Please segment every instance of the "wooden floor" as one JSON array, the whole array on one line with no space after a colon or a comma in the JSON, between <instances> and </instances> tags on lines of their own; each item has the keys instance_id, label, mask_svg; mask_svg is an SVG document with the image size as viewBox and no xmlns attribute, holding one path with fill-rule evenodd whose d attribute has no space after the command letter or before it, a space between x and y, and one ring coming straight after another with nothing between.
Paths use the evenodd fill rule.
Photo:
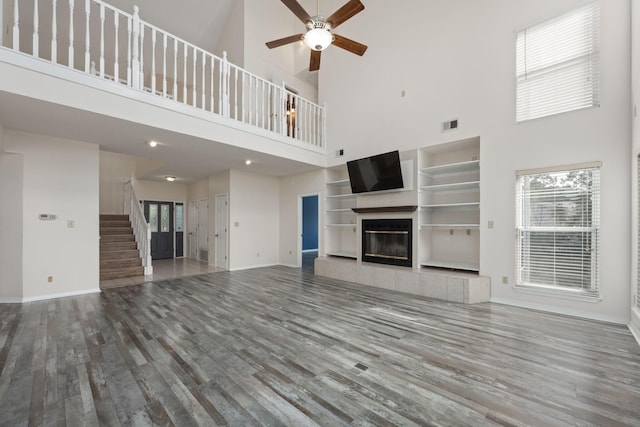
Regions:
<instances>
[{"instance_id":1,"label":"wooden floor","mask_svg":"<svg viewBox=\"0 0 640 427\"><path fill-rule=\"evenodd\" d=\"M488 303L469 306L433 300L316 277L297 269L278 267L235 272L220 272L106 290L99 294L18 305L0 305L0 426L43 425L142 425L331 426L450 425L461 426L500 425L552 426L571 425L640 425L640 350L626 327L570 318Z\"/></svg>"}]
</instances>

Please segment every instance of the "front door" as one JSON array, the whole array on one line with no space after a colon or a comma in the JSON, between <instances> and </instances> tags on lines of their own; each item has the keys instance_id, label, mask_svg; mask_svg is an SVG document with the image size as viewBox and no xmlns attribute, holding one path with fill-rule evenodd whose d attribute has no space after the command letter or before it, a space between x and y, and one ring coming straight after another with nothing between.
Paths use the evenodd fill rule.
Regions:
<instances>
[{"instance_id":1,"label":"front door","mask_svg":"<svg viewBox=\"0 0 640 427\"><path fill-rule=\"evenodd\" d=\"M174 257L173 212L173 202L144 201L144 210L145 216L151 228L151 253L152 259L168 259Z\"/></svg>"}]
</instances>

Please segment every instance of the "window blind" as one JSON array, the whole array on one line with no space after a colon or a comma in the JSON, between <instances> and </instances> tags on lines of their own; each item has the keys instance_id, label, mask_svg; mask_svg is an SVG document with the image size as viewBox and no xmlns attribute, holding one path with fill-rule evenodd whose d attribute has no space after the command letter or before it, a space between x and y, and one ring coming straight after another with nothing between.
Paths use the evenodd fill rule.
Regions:
<instances>
[{"instance_id":1,"label":"window blind","mask_svg":"<svg viewBox=\"0 0 640 427\"><path fill-rule=\"evenodd\" d=\"M558 17L518 32L516 38L516 120L519 122L560 113L599 105L599 4L597 1Z\"/></svg>"},{"instance_id":2,"label":"window blind","mask_svg":"<svg viewBox=\"0 0 640 427\"><path fill-rule=\"evenodd\" d=\"M598 295L599 274L600 182L599 168L588 168L518 175L517 188L517 286L544 288L594 296Z\"/></svg>"}]
</instances>

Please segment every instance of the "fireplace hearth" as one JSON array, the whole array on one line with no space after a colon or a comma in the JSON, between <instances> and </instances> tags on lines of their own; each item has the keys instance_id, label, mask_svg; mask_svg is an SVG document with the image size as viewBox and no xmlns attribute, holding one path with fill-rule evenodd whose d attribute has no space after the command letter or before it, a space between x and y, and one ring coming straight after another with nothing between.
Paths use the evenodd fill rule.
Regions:
<instances>
[{"instance_id":1,"label":"fireplace hearth","mask_svg":"<svg viewBox=\"0 0 640 427\"><path fill-rule=\"evenodd\" d=\"M412 267L412 219L378 219L370 220L362 220L362 261L367 262L408 267Z\"/></svg>"}]
</instances>

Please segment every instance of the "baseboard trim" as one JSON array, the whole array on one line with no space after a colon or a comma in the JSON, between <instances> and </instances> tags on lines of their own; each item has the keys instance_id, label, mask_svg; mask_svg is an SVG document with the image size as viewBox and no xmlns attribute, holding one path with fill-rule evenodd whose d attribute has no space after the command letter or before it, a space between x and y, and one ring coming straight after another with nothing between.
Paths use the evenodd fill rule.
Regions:
<instances>
[{"instance_id":1,"label":"baseboard trim","mask_svg":"<svg viewBox=\"0 0 640 427\"><path fill-rule=\"evenodd\" d=\"M272 267L277 265L279 264L273 263L271 264L256 265L250 266L237 267L235 268L229 269L229 271L240 271L254 269L268 267Z\"/></svg>"},{"instance_id":2,"label":"baseboard trim","mask_svg":"<svg viewBox=\"0 0 640 427\"><path fill-rule=\"evenodd\" d=\"M577 310L567 309L561 309L557 307L543 304L531 303L515 300L503 298L499 298L491 297L490 302L535 310L570 316L592 320L624 325L628 324L629 319L625 317L602 315Z\"/></svg>"},{"instance_id":3,"label":"baseboard trim","mask_svg":"<svg viewBox=\"0 0 640 427\"><path fill-rule=\"evenodd\" d=\"M19 304L23 302L22 299L23 298L0 298L0 304Z\"/></svg>"},{"instance_id":4,"label":"baseboard trim","mask_svg":"<svg viewBox=\"0 0 640 427\"><path fill-rule=\"evenodd\" d=\"M636 307L631 308L631 319L628 325L630 331L634 337L637 343L640 345L640 310Z\"/></svg>"},{"instance_id":5,"label":"baseboard trim","mask_svg":"<svg viewBox=\"0 0 640 427\"><path fill-rule=\"evenodd\" d=\"M278 265L291 268L301 268L300 266L292 264L288 264L280 263L282 264L278 264Z\"/></svg>"},{"instance_id":6,"label":"baseboard trim","mask_svg":"<svg viewBox=\"0 0 640 427\"><path fill-rule=\"evenodd\" d=\"M24 303L34 302L53 299L63 298L67 297L80 296L90 294L99 293L102 291L98 288L99 289L90 289L78 291L62 293L44 295L32 297L22 298L21 302Z\"/></svg>"}]
</instances>

